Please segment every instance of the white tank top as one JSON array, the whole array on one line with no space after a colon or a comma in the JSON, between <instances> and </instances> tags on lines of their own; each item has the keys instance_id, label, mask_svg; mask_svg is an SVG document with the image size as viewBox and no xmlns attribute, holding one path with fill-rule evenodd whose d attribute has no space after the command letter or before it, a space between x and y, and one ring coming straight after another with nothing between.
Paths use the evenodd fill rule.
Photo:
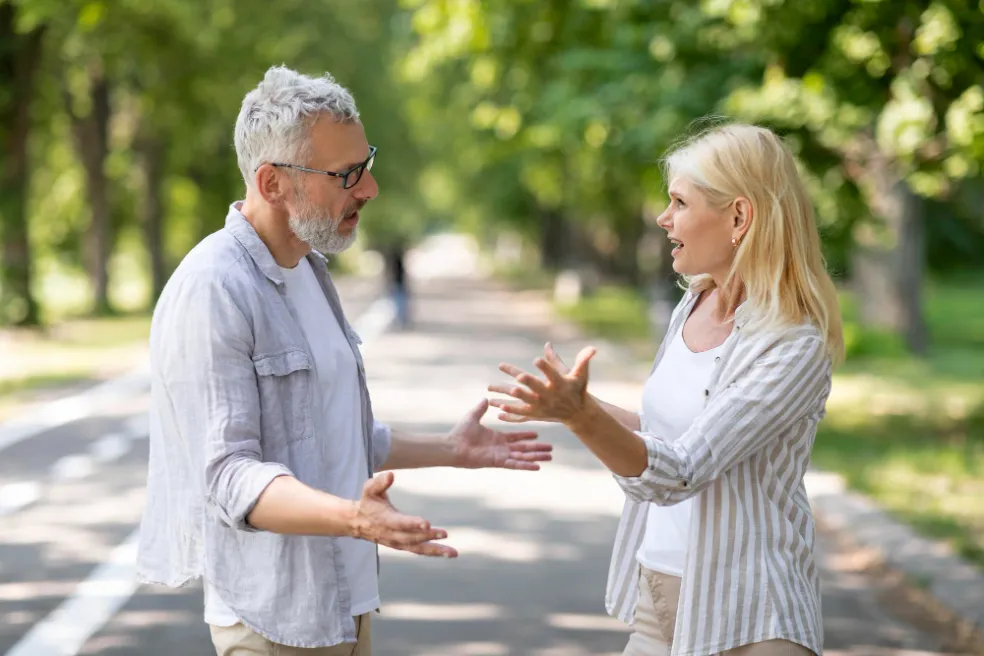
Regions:
<instances>
[{"instance_id":1,"label":"white tank top","mask_svg":"<svg viewBox=\"0 0 984 656\"><path fill-rule=\"evenodd\" d=\"M706 400L705 393L717 357L726 343L706 351L695 353L684 342L681 328L668 344L664 355L643 388L641 420L643 432L651 433L671 442L680 439L703 408ZM645 536L637 555L638 562L646 568L682 577L690 533L692 505L696 497L691 497L681 503L671 506L649 505Z\"/></svg>"}]
</instances>

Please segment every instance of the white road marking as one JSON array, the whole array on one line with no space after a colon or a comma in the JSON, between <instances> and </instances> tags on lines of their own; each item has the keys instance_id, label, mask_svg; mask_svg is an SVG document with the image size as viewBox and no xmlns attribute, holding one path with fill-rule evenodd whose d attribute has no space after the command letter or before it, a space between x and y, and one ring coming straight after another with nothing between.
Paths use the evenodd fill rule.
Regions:
<instances>
[{"instance_id":1,"label":"white road marking","mask_svg":"<svg viewBox=\"0 0 984 656\"><path fill-rule=\"evenodd\" d=\"M90 456L81 454L76 454L60 458L52 467L51 471L52 479L56 482L82 479L92 474L95 468L93 460Z\"/></svg>"},{"instance_id":2,"label":"white road marking","mask_svg":"<svg viewBox=\"0 0 984 656\"><path fill-rule=\"evenodd\" d=\"M26 482L10 483L0 487L0 517L12 514L24 508L38 500L41 495L41 488L39 484L32 481Z\"/></svg>"},{"instance_id":3,"label":"white road marking","mask_svg":"<svg viewBox=\"0 0 984 656\"><path fill-rule=\"evenodd\" d=\"M99 463L106 463L114 461L126 454L131 448L132 444L126 435L118 433L107 434L107 435L100 439L91 446L90 452L94 460Z\"/></svg>"},{"instance_id":4,"label":"white road marking","mask_svg":"<svg viewBox=\"0 0 984 656\"><path fill-rule=\"evenodd\" d=\"M35 625L5 656L76 656L87 640L104 626L132 596L139 586L136 580L136 561L139 527L121 544L115 548L107 560L97 568L49 616ZM363 341L363 348L387 329L396 315L393 305L389 298L381 298L374 302L356 321L354 327ZM92 458L85 456L70 456L60 460L55 467L62 476L85 475L86 467L92 467ZM135 419L127 424L127 434L132 438L145 435L147 424Z\"/></svg>"},{"instance_id":5,"label":"white road marking","mask_svg":"<svg viewBox=\"0 0 984 656\"><path fill-rule=\"evenodd\" d=\"M100 403L113 398L145 391L149 388L149 378L145 370L141 369L120 378L108 381L78 394L45 404L42 411L36 407L27 408L23 416L8 421L0 425L0 451L48 430L91 416L98 414Z\"/></svg>"},{"instance_id":6,"label":"white road marking","mask_svg":"<svg viewBox=\"0 0 984 656\"><path fill-rule=\"evenodd\" d=\"M111 618L133 594L138 586L134 574L139 530L135 530L124 542L115 548L106 561L93 571L88 578L79 585L71 596L42 621L36 624L5 656L75 656L89 638Z\"/></svg>"}]
</instances>

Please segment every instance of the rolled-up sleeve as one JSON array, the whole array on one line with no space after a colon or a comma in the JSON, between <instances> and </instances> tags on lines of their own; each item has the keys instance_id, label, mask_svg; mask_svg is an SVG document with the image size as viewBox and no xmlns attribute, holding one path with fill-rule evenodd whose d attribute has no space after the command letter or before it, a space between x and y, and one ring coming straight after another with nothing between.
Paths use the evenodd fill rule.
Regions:
<instances>
[{"instance_id":1,"label":"rolled-up sleeve","mask_svg":"<svg viewBox=\"0 0 984 656\"><path fill-rule=\"evenodd\" d=\"M628 497L637 502L650 502L660 505L674 505L698 493L729 469L761 449L811 413L821 411L830 387L830 361L823 343L814 332L775 344L724 390L714 395L684 434L677 441L669 441L655 434L640 432L648 452L648 467L637 477L614 476Z\"/></svg>"},{"instance_id":2,"label":"rolled-up sleeve","mask_svg":"<svg viewBox=\"0 0 984 656\"><path fill-rule=\"evenodd\" d=\"M203 469L206 507L225 525L242 530L254 531L245 521L264 489L278 476L293 474L285 465L264 461L260 438L259 395L251 354L253 345L252 334L247 320L216 271L211 278L185 279L172 312L180 320L171 326L160 355L163 380L174 408L180 434L189 450L203 449Z\"/></svg>"},{"instance_id":3,"label":"rolled-up sleeve","mask_svg":"<svg viewBox=\"0 0 984 656\"><path fill-rule=\"evenodd\" d=\"M391 450L392 438L392 430L387 424L374 420L372 431L372 466L374 472L379 472L388 458Z\"/></svg>"}]
</instances>

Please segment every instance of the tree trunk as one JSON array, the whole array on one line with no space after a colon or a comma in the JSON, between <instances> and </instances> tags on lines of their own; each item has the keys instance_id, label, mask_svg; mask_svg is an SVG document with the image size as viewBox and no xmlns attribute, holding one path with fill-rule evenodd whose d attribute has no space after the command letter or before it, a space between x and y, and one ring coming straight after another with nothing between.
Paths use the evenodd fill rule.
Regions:
<instances>
[{"instance_id":1,"label":"tree trunk","mask_svg":"<svg viewBox=\"0 0 984 656\"><path fill-rule=\"evenodd\" d=\"M72 120L73 130L79 155L85 170L87 197L91 213L91 222L85 249L86 265L93 288L95 314L105 314L113 312L108 295L109 278L108 267L112 244L111 223L111 206L109 200L109 186L104 166L108 153L108 133L111 114L109 81L105 78L101 65L97 63L90 67L88 112L75 112L75 104L70 94L65 92L66 107Z\"/></svg>"},{"instance_id":2,"label":"tree trunk","mask_svg":"<svg viewBox=\"0 0 984 656\"><path fill-rule=\"evenodd\" d=\"M167 279L167 273L164 255L163 234L163 219L165 211L162 189L164 171L163 150L161 142L153 137L146 137L139 142L145 185L145 195L143 203L144 212L143 221L145 241L150 263L151 275L152 305L159 298Z\"/></svg>"},{"instance_id":3,"label":"tree trunk","mask_svg":"<svg viewBox=\"0 0 984 656\"><path fill-rule=\"evenodd\" d=\"M912 353L923 354L927 347L927 332L923 314L921 289L923 278L925 254L925 238L923 220L924 204L894 172L890 163L883 156L870 159L868 164L869 204L881 225L860 225L855 234L855 247L852 253L852 276L858 300L861 321L864 326L899 333Z\"/></svg>"},{"instance_id":4,"label":"tree trunk","mask_svg":"<svg viewBox=\"0 0 984 656\"><path fill-rule=\"evenodd\" d=\"M638 286L641 282L641 271L639 263L639 251L645 228L645 223L641 217L630 219L618 228L618 244L615 254L615 260L613 268L618 276L625 279L627 283L633 286Z\"/></svg>"},{"instance_id":5,"label":"tree trunk","mask_svg":"<svg viewBox=\"0 0 984 656\"><path fill-rule=\"evenodd\" d=\"M551 209L542 209L540 215L540 248L544 267L548 269L557 269L572 266L574 258L573 235L567 220L559 211Z\"/></svg>"},{"instance_id":6,"label":"tree trunk","mask_svg":"<svg viewBox=\"0 0 984 656\"><path fill-rule=\"evenodd\" d=\"M0 96L0 217L0 235L3 241L0 256L0 323L7 321L20 325L38 325L40 321L38 304L32 292L32 260L30 246L27 207L31 171L28 152L30 125L30 105L33 94L33 85L41 56L44 27L39 27L26 34L16 34L15 6L9 3L0 4L0 88L8 92Z\"/></svg>"}]
</instances>

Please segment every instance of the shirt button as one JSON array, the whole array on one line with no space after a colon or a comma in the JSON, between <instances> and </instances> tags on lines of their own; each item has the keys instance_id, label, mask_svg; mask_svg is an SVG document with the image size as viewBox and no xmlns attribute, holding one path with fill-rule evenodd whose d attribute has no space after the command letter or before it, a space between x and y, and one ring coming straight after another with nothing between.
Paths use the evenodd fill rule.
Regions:
<instances>
[{"instance_id":1,"label":"shirt button","mask_svg":"<svg viewBox=\"0 0 984 656\"><path fill-rule=\"evenodd\" d=\"M709 397L709 390L707 389L704 390L705 397Z\"/></svg>"},{"instance_id":2,"label":"shirt button","mask_svg":"<svg viewBox=\"0 0 984 656\"><path fill-rule=\"evenodd\" d=\"M716 356L714 359L714 362L718 362L722 359L721 358L720 356Z\"/></svg>"}]
</instances>

